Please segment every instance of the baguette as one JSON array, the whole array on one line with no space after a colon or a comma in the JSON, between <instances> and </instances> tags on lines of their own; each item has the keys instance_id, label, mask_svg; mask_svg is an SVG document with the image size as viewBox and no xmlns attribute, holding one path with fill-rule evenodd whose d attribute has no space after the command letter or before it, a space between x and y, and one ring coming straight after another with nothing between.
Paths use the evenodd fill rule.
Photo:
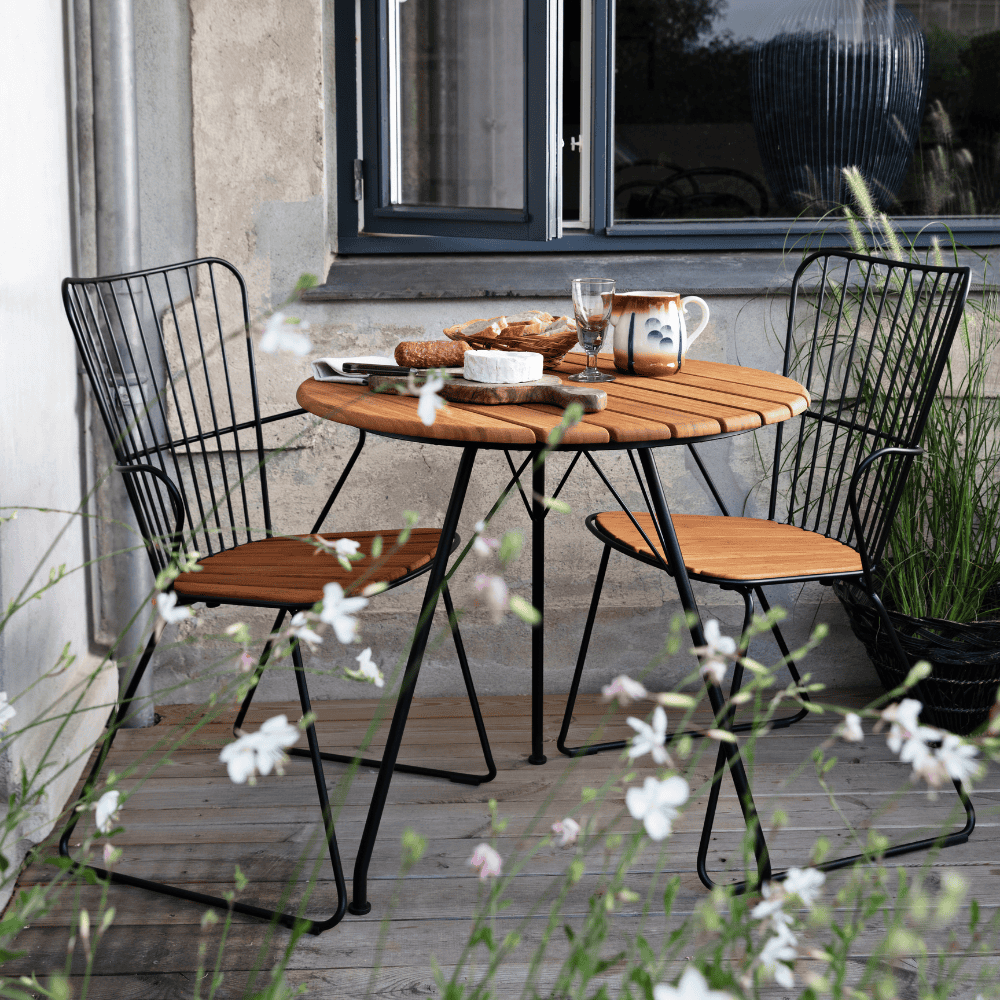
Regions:
<instances>
[{"instance_id":1,"label":"baguette","mask_svg":"<svg viewBox=\"0 0 1000 1000\"><path fill-rule=\"evenodd\" d=\"M507 327L507 321L503 315L489 319L478 319L444 329L444 333L447 337L456 340L471 336L477 336L495 338Z\"/></svg>"},{"instance_id":2,"label":"baguette","mask_svg":"<svg viewBox=\"0 0 1000 1000\"><path fill-rule=\"evenodd\" d=\"M508 336L515 336L524 337L540 335L545 329L547 325L545 321L534 318L526 320L516 320L508 319L508 324L504 333Z\"/></svg>"},{"instance_id":3,"label":"baguette","mask_svg":"<svg viewBox=\"0 0 1000 1000\"><path fill-rule=\"evenodd\" d=\"M395 348L394 357L396 363L402 367L407 367L423 369L462 366L465 352L471 349L469 344L460 340L443 341L402 342Z\"/></svg>"}]
</instances>

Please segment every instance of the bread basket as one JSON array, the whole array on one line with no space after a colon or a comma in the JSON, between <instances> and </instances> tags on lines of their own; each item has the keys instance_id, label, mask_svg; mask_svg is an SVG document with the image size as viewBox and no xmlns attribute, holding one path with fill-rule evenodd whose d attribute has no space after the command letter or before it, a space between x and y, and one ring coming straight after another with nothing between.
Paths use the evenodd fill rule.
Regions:
<instances>
[{"instance_id":1,"label":"bread basket","mask_svg":"<svg viewBox=\"0 0 1000 1000\"><path fill-rule=\"evenodd\" d=\"M445 335L455 340L464 340L477 350L496 350L539 353L544 357L544 368L553 367L561 361L569 350L577 343L577 332L571 329L550 335L532 334L517 334L507 335L505 331L496 336L468 335L464 334L452 335L445 330Z\"/></svg>"}]
</instances>

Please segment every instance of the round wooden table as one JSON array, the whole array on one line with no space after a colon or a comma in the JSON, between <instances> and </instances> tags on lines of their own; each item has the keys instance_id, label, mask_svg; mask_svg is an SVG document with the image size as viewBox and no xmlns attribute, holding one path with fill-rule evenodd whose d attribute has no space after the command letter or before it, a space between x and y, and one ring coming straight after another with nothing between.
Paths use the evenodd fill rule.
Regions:
<instances>
[{"instance_id":1,"label":"round wooden table","mask_svg":"<svg viewBox=\"0 0 1000 1000\"><path fill-rule=\"evenodd\" d=\"M677 375L654 378L615 373L610 359L599 359L598 367L614 373L617 381L599 384L608 393L607 407L566 430L556 449L584 454L604 450L633 450L638 453L653 518L657 522L683 607L694 615L691 633L695 646L705 645L703 629L653 457L653 448L712 440L782 422L805 410L810 399L802 385L781 375L749 368L687 358ZM554 406L538 404L496 406L453 403L438 411L433 426L424 426L417 416L417 398L370 392L367 386L306 380L297 391L298 404L315 415L378 435L463 448L423 606L433 611L446 570L450 546L445 542L456 530L478 450L529 451L514 479L546 446L549 433L561 424L564 412ZM364 901L368 866L417 677L431 628L431 614L425 614L410 652L405 676L409 679L399 694L372 805L355 868L354 905ZM544 570L545 462L532 462L532 602L543 618L532 630L532 735L529 763L542 764L542 705L544 664ZM582 356L571 355L551 372L564 378L585 366ZM714 710L721 709L721 690L709 688ZM364 434L344 474L348 473L364 444ZM698 460L717 500L721 499Z\"/></svg>"}]
</instances>

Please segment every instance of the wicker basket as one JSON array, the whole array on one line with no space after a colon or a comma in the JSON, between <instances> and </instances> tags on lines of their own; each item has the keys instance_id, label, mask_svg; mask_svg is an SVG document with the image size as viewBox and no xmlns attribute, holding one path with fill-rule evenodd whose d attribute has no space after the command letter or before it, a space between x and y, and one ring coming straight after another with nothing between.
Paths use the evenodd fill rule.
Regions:
<instances>
[{"instance_id":1,"label":"wicker basket","mask_svg":"<svg viewBox=\"0 0 1000 1000\"><path fill-rule=\"evenodd\" d=\"M488 350L493 349L507 351L539 353L544 357L544 368L553 367L561 361L569 350L577 343L577 335L575 329L549 336L535 335L519 335L505 336L502 332L499 336L491 337L475 335L469 336L459 333L453 336L446 331L445 335L455 340L464 340L477 350Z\"/></svg>"},{"instance_id":2,"label":"wicker basket","mask_svg":"<svg viewBox=\"0 0 1000 1000\"><path fill-rule=\"evenodd\" d=\"M925 705L920 720L959 734L968 734L986 722L1000 683L1000 622L977 622L965 624L931 618L916 618L887 609L911 666L919 660L928 660L933 672L911 689L911 695ZM832 587L845 609L853 632L864 645L882 684L888 691L902 683L907 673L899 664L888 634L876 608L862 588L852 583L838 582Z\"/></svg>"}]
</instances>

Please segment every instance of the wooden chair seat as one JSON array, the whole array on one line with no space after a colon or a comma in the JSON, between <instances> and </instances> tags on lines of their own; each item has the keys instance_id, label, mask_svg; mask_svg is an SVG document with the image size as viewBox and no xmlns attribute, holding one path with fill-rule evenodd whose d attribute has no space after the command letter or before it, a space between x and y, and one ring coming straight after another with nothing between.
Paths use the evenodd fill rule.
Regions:
<instances>
[{"instance_id":1,"label":"wooden chair seat","mask_svg":"<svg viewBox=\"0 0 1000 1000\"><path fill-rule=\"evenodd\" d=\"M862 573L861 558L857 551L839 541L788 524L754 518L707 515L673 515L672 520L688 572L693 577L750 582L792 577L814 578ZM597 514L596 523L603 531L643 558L654 558L652 550L624 512L614 511ZM635 518L655 545L659 558L664 556L649 513L634 513Z\"/></svg>"},{"instance_id":2,"label":"wooden chair seat","mask_svg":"<svg viewBox=\"0 0 1000 1000\"><path fill-rule=\"evenodd\" d=\"M175 581L173 589L189 601L200 600L222 601L231 600L251 601L266 606L310 606L322 599L324 584L336 581L347 590L351 584L363 578L365 584L376 582L393 582L428 564L436 551L442 533L435 529L414 529L403 546L398 545L400 531L375 532L323 533L321 537L330 542L344 537L358 541L365 558L351 563L351 570L344 570L335 556L317 548L310 535L274 537L250 542L200 560L201 571L181 574ZM382 554L378 560L370 558L372 539L380 534L383 541Z\"/></svg>"}]
</instances>

